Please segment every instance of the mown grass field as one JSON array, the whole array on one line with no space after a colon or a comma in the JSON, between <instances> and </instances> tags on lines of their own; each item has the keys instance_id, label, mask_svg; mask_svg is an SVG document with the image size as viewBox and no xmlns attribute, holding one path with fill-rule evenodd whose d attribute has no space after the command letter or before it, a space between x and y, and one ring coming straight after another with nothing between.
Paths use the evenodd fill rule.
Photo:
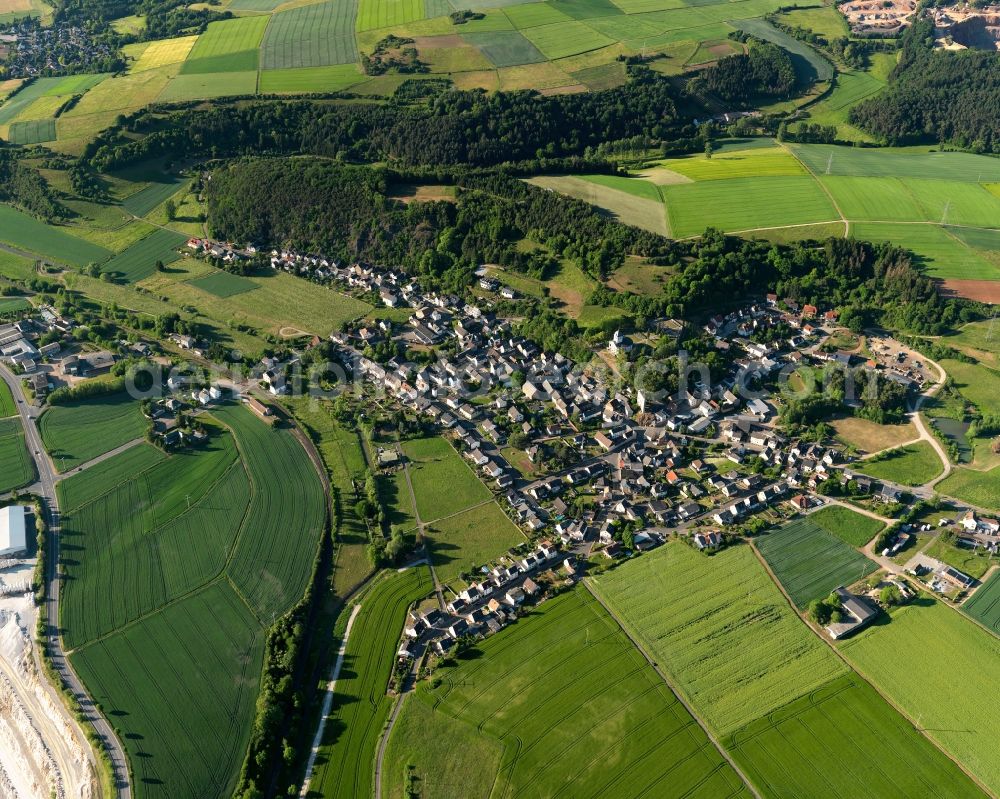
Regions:
<instances>
[{"instance_id":1,"label":"mown grass field","mask_svg":"<svg viewBox=\"0 0 1000 799\"><path fill-rule=\"evenodd\" d=\"M254 16L211 22L204 33L200 35L181 68L181 74L197 74L256 70L258 66L258 50L269 20L267 16Z\"/></svg>"},{"instance_id":2,"label":"mown grass field","mask_svg":"<svg viewBox=\"0 0 1000 799\"><path fill-rule=\"evenodd\" d=\"M202 417L210 429L210 442L202 448L159 458L143 444L61 482L58 490L70 512L64 515L62 562L67 575L60 622L77 667L121 732L135 769L144 775L135 785L136 796L179 799L229 795L246 749L262 655L263 630L300 599L310 576L327 513L323 486L307 454L291 430L267 426L244 408L230 405L213 408L214 418Z\"/></svg>"},{"instance_id":3,"label":"mown grass field","mask_svg":"<svg viewBox=\"0 0 1000 799\"><path fill-rule=\"evenodd\" d=\"M419 516L424 523L453 515L470 507L491 499L491 493L446 439L438 436L403 441L404 455L410 460L409 468Z\"/></svg>"},{"instance_id":4,"label":"mown grass field","mask_svg":"<svg viewBox=\"0 0 1000 799\"><path fill-rule=\"evenodd\" d=\"M1000 636L1000 571L995 571L962 606L963 612Z\"/></svg>"},{"instance_id":5,"label":"mown grass field","mask_svg":"<svg viewBox=\"0 0 1000 799\"><path fill-rule=\"evenodd\" d=\"M429 542L431 554L439 579L443 582L451 580L461 572L468 572L503 553L512 547L525 541L525 537L495 502L482 506L476 507L425 527L425 537Z\"/></svg>"},{"instance_id":6,"label":"mown grass field","mask_svg":"<svg viewBox=\"0 0 1000 799\"><path fill-rule=\"evenodd\" d=\"M790 522L756 540L757 547L795 604L802 610L811 600L824 598L838 586L852 584L878 569L877 565L808 517Z\"/></svg>"},{"instance_id":7,"label":"mown grass field","mask_svg":"<svg viewBox=\"0 0 1000 799\"><path fill-rule=\"evenodd\" d=\"M812 797L816 799L839 796L906 797L984 797L974 782L868 685L853 674L835 680L745 727L722 742L765 796Z\"/></svg>"},{"instance_id":8,"label":"mown grass field","mask_svg":"<svg viewBox=\"0 0 1000 799\"><path fill-rule=\"evenodd\" d=\"M371 795L374 790L374 762L379 739L392 707L392 700L386 695L395 653L409 606L427 596L433 589L428 570L421 565L401 573L393 573L375 583L364 596L347 644L343 665L337 682L331 714L327 722L308 796L326 799L345 799Z\"/></svg>"},{"instance_id":9,"label":"mown grass field","mask_svg":"<svg viewBox=\"0 0 1000 799\"><path fill-rule=\"evenodd\" d=\"M920 728L995 793L1000 789L1000 763L995 756L994 738L1000 731L1000 706L983 698L990 692L991 676L1000 666L1000 640L939 602L924 597L892 613L890 622L869 628L840 646L842 653L883 693L913 719Z\"/></svg>"},{"instance_id":10,"label":"mown grass field","mask_svg":"<svg viewBox=\"0 0 1000 799\"><path fill-rule=\"evenodd\" d=\"M421 796L430 799L463 796L473 799L520 796L629 797L643 796L738 797L750 795L738 776L722 759L690 715L599 604L581 588L548 601L509 628L478 645L479 654L439 669L440 688L424 683L406 705L389 742L386 759L387 796L403 797L404 766L413 764Z\"/></svg>"},{"instance_id":11,"label":"mown grass field","mask_svg":"<svg viewBox=\"0 0 1000 799\"><path fill-rule=\"evenodd\" d=\"M883 453L875 459L858 462L855 466L856 470L876 478L890 481L907 486L919 486L939 476L943 469L941 461L931 444L925 440Z\"/></svg>"},{"instance_id":12,"label":"mown grass field","mask_svg":"<svg viewBox=\"0 0 1000 799\"><path fill-rule=\"evenodd\" d=\"M800 621L748 546L736 546L709 558L680 542L673 542L592 580L595 588L651 655L672 677L708 725L720 734L731 733L751 720L773 711L845 673L845 667Z\"/></svg>"},{"instance_id":13,"label":"mown grass field","mask_svg":"<svg viewBox=\"0 0 1000 799\"><path fill-rule=\"evenodd\" d=\"M92 398L67 405L54 405L43 414L39 422L39 430L42 440L58 471L65 472L144 434L146 425L138 404L125 394Z\"/></svg>"},{"instance_id":14,"label":"mown grass field","mask_svg":"<svg viewBox=\"0 0 1000 799\"><path fill-rule=\"evenodd\" d=\"M50 226L9 206L0 205L0 241L37 254L45 258L75 266L85 266L92 262L103 262L110 254L107 250L76 237L57 227Z\"/></svg>"},{"instance_id":15,"label":"mown grass field","mask_svg":"<svg viewBox=\"0 0 1000 799\"><path fill-rule=\"evenodd\" d=\"M900 446L919 437L916 428L910 423L899 425L881 425L857 417L849 416L831 422L837 437L844 443L863 453L877 452L888 448Z\"/></svg>"},{"instance_id":16,"label":"mown grass field","mask_svg":"<svg viewBox=\"0 0 1000 799\"><path fill-rule=\"evenodd\" d=\"M259 89L262 94L304 93L315 92L332 92L341 90L366 80L355 64L346 64L327 67L322 67L261 71L259 79Z\"/></svg>"},{"instance_id":17,"label":"mown grass field","mask_svg":"<svg viewBox=\"0 0 1000 799\"><path fill-rule=\"evenodd\" d=\"M221 271L217 271L207 276L190 281L191 285L217 297L225 299L239 294L258 289L258 285L252 281L237 275Z\"/></svg>"},{"instance_id":18,"label":"mown grass field","mask_svg":"<svg viewBox=\"0 0 1000 799\"><path fill-rule=\"evenodd\" d=\"M157 227L147 236L129 247L103 264L102 271L110 274L117 278L130 283L135 283L146 278L155 273L157 262L167 265L181 259L179 249L184 243L187 237L180 233Z\"/></svg>"},{"instance_id":19,"label":"mown grass field","mask_svg":"<svg viewBox=\"0 0 1000 799\"><path fill-rule=\"evenodd\" d=\"M35 467L26 447L24 433L19 420L15 418L0 419L0 494L25 486L33 482L36 477ZM0 405L5 401L0 395ZM0 406L0 414L5 415L2 408Z\"/></svg>"},{"instance_id":20,"label":"mown grass field","mask_svg":"<svg viewBox=\"0 0 1000 799\"><path fill-rule=\"evenodd\" d=\"M879 520L871 518L841 506L831 505L809 515L808 519L812 524L820 527L850 545L856 547L862 547L866 544L880 532L884 525Z\"/></svg>"}]
</instances>

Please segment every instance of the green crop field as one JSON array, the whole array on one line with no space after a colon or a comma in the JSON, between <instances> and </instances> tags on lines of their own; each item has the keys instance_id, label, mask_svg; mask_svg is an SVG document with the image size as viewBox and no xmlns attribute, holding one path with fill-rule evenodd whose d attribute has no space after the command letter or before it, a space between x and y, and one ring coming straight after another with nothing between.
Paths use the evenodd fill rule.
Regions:
<instances>
[{"instance_id":1,"label":"green crop field","mask_svg":"<svg viewBox=\"0 0 1000 799\"><path fill-rule=\"evenodd\" d=\"M942 473L943 467L939 457L929 442L921 441L882 454L873 459L858 462L855 466L856 470L876 478L887 480L908 486L918 486L928 482Z\"/></svg>"},{"instance_id":2,"label":"green crop field","mask_svg":"<svg viewBox=\"0 0 1000 799\"><path fill-rule=\"evenodd\" d=\"M229 584L220 581L136 624L71 655L71 663L122 736L135 777L131 788L136 799L222 799L231 795L248 743L262 664L263 630Z\"/></svg>"},{"instance_id":3,"label":"green crop field","mask_svg":"<svg viewBox=\"0 0 1000 799\"><path fill-rule=\"evenodd\" d=\"M58 471L62 472L80 465L131 440L141 438L146 428L146 422L142 415L138 404L125 394L101 396L66 405L54 405L42 415L39 425L42 440Z\"/></svg>"},{"instance_id":4,"label":"green crop field","mask_svg":"<svg viewBox=\"0 0 1000 799\"><path fill-rule=\"evenodd\" d=\"M234 72L258 69L258 50L269 20L268 16L253 16L212 22L198 39L181 68L181 74L192 74Z\"/></svg>"},{"instance_id":5,"label":"green crop field","mask_svg":"<svg viewBox=\"0 0 1000 799\"><path fill-rule=\"evenodd\" d=\"M814 80L829 81L835 74L834 65L815 49L784 32L762 19L743 19L735 25L742 32L778 45L789 53L798 78L803 82L810 82Z\"/></svg>"},{"instance_id":6,"label":"green crop field","mask_svg":"<svg viewBox=\"0 0 1000 799\"><path fill-rule=\"evenodd\" d=\"M824 175L848 175L873 178L884 177L902 177L980 183L1000 181L1000 163L991 157L955 152L931 152L904 149L862 148L815 144L791 144L790 148L813 173Z\"/></svg>"},{"instance_id":7,"label":"green crop field","mask_svg":"<svg viewBox=\"0 0 1000 799\"><path fill-rule=\"evenodd\" d=\"M757 547L795 604L802 609L812 600L824 598L838 586L852 584L878 569L876 564L807 517L790 522L756 540Z\"/></svg>"},{"instance_id":8,"label":"green crop field","mask_svg":"<svg viewBox=\"0 0 1000 799\"><path fill-rule=\"evenodd\" d=\"M463 34L464 41L475 46L497 67L505 67L526 64L532 64L546 61L545 56L526 38L518 31L502 31Z\"/></svg>"},{"instance_id":9,"label":"green crop field","mask_svg":"<svg viewBox=\"0 0 1000 799\"><path fill-rule=\"evenodd\" d=\"M162 228L157 228L151 233L102 265L102 271L131 283L135 283L155 273L157 262L167 265L181 258L179 250L186 240L186 235Z\"/></svg>"},{"instance_id":10,"label":"green crop field","mask_svg":"<svg viewBox=\"0 0 1000 799\"><path fill-rule=\"evenodd\" d=\"M157 173L154 180L147 186L127 197L122 203L123 208L130 214L139 217L144 217L169 198L178 192L181 187L181 181L175 177L161 173Z\"/></svg>"},{"instance_id":11,"label":"green crop field","mask_svg":"<svg viewBox=\"0 0 1000 799\"><path fill-rule=\"evenodd\" d=\"M0 205L0 241L54 260L76 266L85 266L92 262L103 262L110 254L106 249L69 234L61 228L48 225L9 206Z\"/></svg>"},{"instance_id":12,"label":"green crop field","mask_svg":"<svg viewBox=\"0 0 1000 799\"><path fill-rule=\"evenodd\" d=\"M612 39L596 31L581 21L568 21L529 29L523 32L527 39L542 53L549 59L556 59L605 47L613 43Z\"/></svg>"},{"instance_id":13,"label":"green crop field","mask_svg":"<svg viewBox=\"0 0 1000 799\"><path fill-rule=\"evenodd\" d=\"M217 271L207 276L190 281L190 284L217 297L226 298L257 289L258 285L252 281L240 276L221 271Z\"/></svg>"},{"instance_id":14,"label":"green crop field","mask_svg":"<svg viewBox=\"0 0 1000 799\"><path fill-rule=\"evenodd\" d=\"M925 216L916 199L910 192L905 182L901 178L883 177L877 179L847 176L821 176L820 180L830 192L845 217L850 220L905 221L923 221Z\"/></svg>"},{"instance_id":15,"label":"green crop field","mask_svg":"<svg viewBox=\"0 0 1000 799\"><path fill-rule=\"evenodd\" d=\"M26 120L14 122L10 126L8 137L10 142L17 145L29 145L56 140L56 121L53 117L45 119Z\"/></svg>"},{"instance_id":16,"label":"green crop field","mask_svg":"<svg viewBox=\"0 0 1000 799\"><path fill-rule=\"evenodd\" d=\"M390 796L401 797L406 764L412 764L423 799L566 796L581 797L742 797L750 795L740 778L723 760L690 715L599 604L580 588L547 602L509 628L477 645L477 655L437 669L440 688L424 682L405 706L388 744L385 772Z\"/></svg>"},{"instance_id":17,"label":"green crop field","mask_svg":"<svg viewBox=\"0 0 1000 799\"><path fill-rule=\"evenodd\" d=\"M871 627L841 645L841 652L884 694L909 716L926 735L936 741L994 793L1000 790L1000 762L996 757L993 742L1000 731L1000 706L984 699L990 676L1000 669L1000 640L968 620L960 613L926 597L921 597L913 603L893 612L889 623Z\"/></svg>"},{"instance_id":18,"label":"green crop field","mask_svg":"<svg viewBox=\"0 0 1000 799\"><path fill-rule=\"evenodd\" d=\"M67 573L60 623L77 667L121 732L134 768L146 776L135 784L136 796L169 799L229 795L245 753L262 654L263 630L300 600L311 573L326 515L326 502L319 476L297 437L289 430L266 425L241 406L213 407L214 417L202 416L211 436L207 446L158 457L142 444L61 482L58 491L69 511L63 518L62 564Z\"/></svg>"},{"instance_id":19,"label":"green crop field","mask_svg":"<svg viewBox=\"0 0 1000 799\"><path fill-rule=\"evenodd\" d=\"M525 539L519 530L495 502L487 505L474 508L430 525L424 533L429 542L432 559L439 578L443 583L451 580L461 572L467 572L502 554L517 544L524 543Z\"/></svg>"},{"instance_id":20,"label":"green crop field","mask_svg":"<svg viewBox=\"0 0 1000 799\"><path fill-rule=\"evenodd\" d=\"M324 737L308 796L326 799L346 799L372 795L374 790L374 763L377 746L392 707L392 700L386 695L395 653L409 606L427 596L434 589L427 568L420 566L381 579L365 594L346 646L344 666L338 678L331 715L327 720Z\"/></svg>"},{"instance_id":21,"label":"green crop field","mask_svg":"<svg viewBox=\"0 0 1000 799\"><path fill-rule=\"evenodd\" d=\"M274 15L263 39L261 65L264 70L354 64L359 59L354 33L358 5L357 0L351 2L326 2L285 11Z\"/></svg>"},{"instance_id":22,"label":"green crop field","mask_svg":"<svg viewBox=\"0 0 1000 799\"><path fill-rule=\"evenodd\" d=\"M845 673L844 665L800 621L748 546L736 546L712 557L704 556L681 542L674 542L593 579L594 586L661 667L668 671L708 725L721 734L729 733Z\"/></svg>"},{"instance_id":23,"label":"green crop field","mask_svg":"<svg viewBox=\"0 0 1000 799\"><path fill-rule=\"evenodd\" d=\"M62 512L67 514L109 492L119 485L130 480L166 459L166 454L160 449L150 444L143 442L125 450L113 458L102 461L79 473L61 481L58 485L58 493Z\"/></svg>"},{"instance_id":24,"label":"green crop field","mask_svg":"<svg viewBox=\"0 0 1000 799\"><path fill-rule=\"evenodd\" d=\"M256 91L258 73L254 70L218 72L204 74L181 74L171 80L156 99L162 102L172 102L232 96L253 95Z\"/></svg>"},{"instance_id":25,"label":"green crop field","mask_svg":"<svg viewBox=\"0 0 1000 799\"><path fill-rule=\"evenodd\" d=\"M921 797L983 797L983 792L962 771L868 685L853 674L839 678L747 726L723 742L748 776L765 796L786 797Z\"/></svg>"},{"instance_id":26,"label":"green crop field","mask_svg":"<svg viewBox=\"0 0 1000 799\"><path fill-rule=\"evenodd\" d=\"M805 176L724 179L665 186L661 189L666 199L670 227L676 237L701 235L706 227L713 226L726 231L738 231L764 227L774 227L835 220L839 217L829 198L812 177Z\"/></svg>"},{"instance_id":27,"label":"green crop field","mask_svg":"<svg viewBox=\"0 0 1000 799\"><path fill-rule=\"evenodd\" d=\"M17 406L12 393L6 382L0 380L0 419L13 416L17 414Z\"/></svg>"},{"instance_id":28,"label":"green crop field","mask_svg":"<svg viewBox=\"0 0 1000 799\"><path fill-rule=\"evenodd\" d=\"M259 81L259 89L262 94L325 92L341 91L366 79L354 64L295 69L285 69L261 71Z\"/></svg>"},{"instance_id":29,"label":"green crop field","mask_svg":"<svg viewBox=\"0 0 1000 799\"><path fill-rule=\"evenodd\" d=\"M991 630L996 634L1000 636L1000 571L995 571L975 592L962 606L962 610L971 617Z\"/></svg>"},{"instance_id":30,"label":"green crop field","mask_svg":"<svg viewBox=\"0 0 1000 799\"><path fill-rule=\"evenodd\" d=\"M16 280L28 280L34 273L34 261L9 252L0 251L0 275L9 279Z\"/></svg>"},{"instance_id":31,"label":"green crop field","mask_svg":"<svg viewBox=\"0 0 1000 799\"><path fill-rule=\"evenodd\" d=\"M427 438L408 440L403 443L404 454L410 461L410 473L419 516L425 523L453 515L470 507L484 502L492 498L490 492L446 439L436 436Z\"/></svg>"},{"instance_id":32,"label":"green crop field","mask_svg":"<svg viewBox=\"0 0 1000 799\"><path fill-rule=\"evenodd\" d=\"M922 225L861 222L851 224L851 234L859 240L888 241L911 250L915 255L919 266L929 275L942 279L993 280L1000 279L1000 267L985 258L982 250L963 240L965 232L988 234L993 231L969 231L929 224Z\"/></svg>"},{"instance_id":33,"label":"green crop field","mask_svg":"<svg viewBox=\"0 0 1000 799\"><path fill-rule=\"evenodd\" d=\"M862 547L877 535L884 526L881 521L863 515L842 506L830 505L809 515L808 519L812 524L820 527L854 547Z\"/></svg>"},{"instance_id":34,"label":"green crop field","mask_svg":"<svg viewBox=\"0 0 1000 799\"><path fill-rule=\"evenodd\" d=\"M941 493L978 506L1000 511L1000 467L995 467L987 471L979 471L960 467L956 467L948 477L935 487Z\"/></svg>"},{"instance_id":35,"label":"green crop field","mask_svg":"<svg viewBox=\"0 0 1000 799\"><path fill-rule=\"evenodd\" d=\"M26 447L24 434L19 420L15 418L0 419L0 494L25 486L33 482L36 477L35 467ZM0 404L4 403L4 398L0 396Z\"/></svg>"},{"instance_id":36,"label":"green crop field","mask_svg":"<svg viewBox=\"0 0 1000 799\"><path fill-rule=\"evenodd\" d=\"M700 155L669 159L658 162L660 167L677 173L696 181L757 177L771 177L805 175L806 171L800 162L783 148L767 147L716 153L710 158Z\"/></svg>"},{"instance_id":37,"label":"green crop field","mask_svg":"<svg viewBox=\"0 0 1000 799\"><path fill-rule=\"evenodd\" d=\"M14 315L29 309L32 307L29 301L21 297L6 297L0 299L0 318Z\"/></svg>"},{"instance_id":38,"label":"green crop field","mask_svg":"<svg viewBox=\"0 0 1000 799\"><path fill-rule=\"evenodd\" d=\"M359 0L356 27L356 31L365 31L403 25L424 19L424 0Z\"/></svg>"}]
</instances>

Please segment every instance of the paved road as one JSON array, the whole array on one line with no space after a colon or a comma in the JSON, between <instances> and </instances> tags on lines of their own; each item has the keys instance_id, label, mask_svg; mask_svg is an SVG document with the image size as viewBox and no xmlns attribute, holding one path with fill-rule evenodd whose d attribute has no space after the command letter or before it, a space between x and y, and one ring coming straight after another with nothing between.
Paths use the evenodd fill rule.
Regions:
<instances>
[{"instance_id":1,"label":"paved road","mask_svg":"<svg viewBox=\"0 0 1000 799\"><path fill-rule=\"evenodd\" d=\"M60 593L59 572L60 515L55 484L57 477L54 467L43 447L37 424L40 409L27 403L20 381L5 366L0 366L0 376L7 384L15 397L25 434L25 442L34 460L39 480L34 487L41 499L50 533L52 544L47 560L47 587L46 610L48 624L46 632L51 663L63 682L72 692L107 749L111 759L117 799L132 799L128 768L123 746L109 723L95 707L92 699L66 657L58 625Z\"/></svg>"}]
</instances>

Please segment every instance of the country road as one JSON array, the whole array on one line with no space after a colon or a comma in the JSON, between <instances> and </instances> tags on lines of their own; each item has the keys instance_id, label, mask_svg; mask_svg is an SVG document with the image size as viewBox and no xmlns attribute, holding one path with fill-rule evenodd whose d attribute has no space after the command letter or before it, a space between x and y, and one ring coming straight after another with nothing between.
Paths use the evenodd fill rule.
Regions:
<instances>
[{"instance_id":1,"label":"country road","mask_svg":"<svg viewBox=\"0 0 1000 799\"><path fill-rule=\"evenodd\" d=\"M63 683L73 694L105 746L111 760L116 799L132 799L128 765L123 746L108 721L95 707L92 699L66 657L58 625L59 615L60 587L59 573L60 515L55 484L58 476L43 446L36 423L41 410L27 402L19 379L4 366L0 365L0 377L6 382L15 398L25 435L25 442L34 461L39 481L30 489L40 497L50 534L51 546L46 559L46 608L47 624L46 631L51 663Z\"/></svg>"}]
</instances>

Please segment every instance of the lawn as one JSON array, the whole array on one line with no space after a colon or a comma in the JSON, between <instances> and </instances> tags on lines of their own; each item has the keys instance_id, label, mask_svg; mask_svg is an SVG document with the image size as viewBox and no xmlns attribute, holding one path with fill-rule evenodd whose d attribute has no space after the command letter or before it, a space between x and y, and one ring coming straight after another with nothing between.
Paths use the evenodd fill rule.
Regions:
<instances>
[{"instance_id":1,"label":"lawn","mask_svg":"<svg viewBox=\"0 0 1000 799\"><path fill-rule=\"evenodd\" d=\"M764 796L807 797L926 797L983 797L982 791L951 761L865 682L854 675L843 676L756 721L722 742Z\"/></svg>"},{"instance_id":2,"label":"lawn","mask_svg":"<svg viewBox=\"0 0 1000 799\"><path fill-rule=\"evenodd\" d=\"M66 405L53 405L42 415L39 424L42 440L59 472L64 472L107 452L131 440L141 438L145 432L147 423L141 413L138 403L124 393L92 398Z\"/></svg>"},{"instance_id":3,"label":"lawn","mask_svg":"<svg viewBox=\"0 0 1000 799\"><path fill-rule=\"evenodd\" d=\"M516 545L525 542L525 537L495 502L484 506L477 507L435 523L425 528L425 536L429 543L432 558L439 579L444 583L464 572L468 572L505 552Z\"/></svg>"},{"instance_id":4,"label":"lawn","mask_svg":"<svg viewBox=\"0 0 1000 799\"><path fill-rule=\"evenodd\" d=\"M794 613L749 546L736 546L710 558L677 541L593 579L595 588L655 660L666 670L711 728L721 734L730 733L845 673L844 666Z\"/></svg>"},{"instance_id":5,"label":"lawn","mask_svg":"<svg viewBox=\"0 0 1000 799\"><path fill-rule=\"evenodd\" d=\"M284 11L273 16L263 41L261 63L264 70L354 64L359 58L354 36L355 22L358 5L357 0L346 2L325 2Z\"/></svg>"},{"instance_id":6,"label":"lawn","mask_svg":"<svg viewBox=\"0 0 1000 799\"><path fill-rule=\"evenodd\" d=\"M994 741L1000 733L1000 705L984 698L991 695L994 674L1000 669L1000 640L941 603L922 596L914 603L893 612L889 623L871 627L841 645L841 651L873 684L915 722L919 728L977 777L994 793L1000 791L1000 761L996 758Z\"/></svg>"},{"instance_id":7,"label":"lawn","mask_svg":"<svg viewBox=\"0 0 1000 799\"><path fill-rule=\"evenodd\" d=\"M824 598L839 586L852 584L878 569L877 565L822 526L812 522L810 518L796 519L757 539L756 545L771 569L798 608L803 610L812 600Z\"/></svg>"},{"instance_id":8,"label":"lawn","mask_svg":"<svg viewBox=\"0 0 1000 799\"><path fill-rule=\"evenodd\" d=\"M225 299L239 294L258 289L258 284L246 278L223 271L218 271L206 276L190 281L190 284L214 296Z\"/></svg>"},{"instance_id":9,"label":"lawn","mask_svg":"<svg viewBox=\"0 0 1000 799\"><path fill-rule=\"evenodd\" d=\"M417 511L421 519L425 523L453 515L490 499L492 494L447 440L438 436L414 439L403 442L403 451L409 462L410 477L416 497Z\"/></svg>"},{"instance_id":10,"label":"lawn","mask_svg":"<svg viewBox=\"0 0 1000 799\"><path fill-rule=\"evenodd\" d=\"M1000 467L995 467L988 471L979 471L961 467L955 467L951 475L935 487L942 495L951 496L977 506L1000 511Z\"/></svg>"},{"instance_id":11,"label":"lawn","mask_svg":"<svg viewBox=\"0 0 1000 799\"><path fill-rule=\"evenodd\" d=\"M1000 571L995 571L985 583L976 590L972 597L962 605L962 611L1000 636Z\"/></svg>"},{"instance_id":12,"label":"lawn","mask_svg":"<svg viewBox=\"0 0 1000 799\"><path fill-rule=\"evenodd\" d=\"M425 682L407 702L388 743L385 772L389 796L402 796L405 767L412 763L421 798L428 799L561 796L622 798L642 796L704 798L749 796L749 792L673 694L600 605L582 588L548 601L514 625L477 645L475 656L438 668L439 688Z\"/></svg>"},{"instance_id":13,"label":"lawn","mask_svg":"<svg viewBox=\"0 0 1000 799\"><path fill-rule=\"evenodd\" d=\"M868 460L858 462L853 466L858 471L876 478L886 480L907 486L920 486L932 480L943 472L943 467L940 459L931 444L925 440L882 453Z\"/></svg>"},{"instance_id":14,"label":"lawn","mask_svg":"<svg viewBox=\"0 0 1000 799\"><path fill-rule=\"evenodd\" d=\"M0 494L23 487L35 481L36 475L34 464L26 447L24 434L19 420L14 418L0 420ZM0 397L1 404L4 397Z\"/></svg>"},{"instance_id":15,"label":"lawn","mask_svg":"<svg viewBox=\"0 0 1000 799\"><path fill-rule=\"evenodd\" d=\"M933 543L925 550L924 554L942 561L977 579L981 579L992 565L997 565L997 561L984 549L975 549L959 545L955 540L947 540L940 534Z\"/></svg>"},{"instance_id":16,"label":"lawn","mask_svg":"<svg viewBox=\"0 0 1000 799\"><path fill-rule=\"evenodd\" d=\"M92 262L103 261L111 254L105 249L67 233L61 228L48 225L9 206L0 205L0 241L37 254L43 257L75 266L85 266Z\"/></svg>"},{"instance_id":17,"label":"lawn","mask_svg":"<svg viewBox=\"0 0 1000 799\"><path fill-rule=\"evenodd\" d=\"M835 420L831 423L839 440L863 453L872 453L899 446L917 438L918 434L912 423L889 425L878 424L862 418L850 416Z\"/></svg>"},{"instance_id":18,"label":"lawn","mask_svg":"<svg viewBox=\"0 0 1000 799\"><path fill-rule=\"evenodd\" d=\"M206 446L159 459L133 448L118 456L128 463L105 463L70 478L58 489L67 502L80 503L63 518L62 566L67 572L60 623L80 674L118 728L138 775L133 787L139 799L196 799L231 795L246 749L257 692L265 629L300 599L310 578L327 512L322 484L308 455L290 430L266 425L236 404L213 408L213 415L230 429L205 416L211 439Z\"/></svg>"},{"instance_id":19,"label":"lawn","mask_svg":"<svg viewBox=\"0 0 1000 799\"><path fill-rule=\"evenodd\" d=\"M700 235L709 225L728 231L734 231L836 220L839 216L827 195L811 176L783 176L778 177L744 178L705 181L678 185L666 185L661 188L666 200L669 222L673 235L680 237Z\"/></svg>"},{"instance_id":20,"label":"lawn","mask_svg":"<svg viewBox=\"0 0 1000 799\"><path fill-rule=\"evenodd\" d=\"M188 238L183 234L163 228L156 228L147 236L129 247L102 265L102 272L109 273L116 278L131 283L135 283L148 277L156 272L157 262L167 265L181 259L179 249Z\"/></svg>"},{"instance_id":21,"label":"lawn","mask_svg":"<svg viewBox=\"0 0 1000 799\"><path fill-rule=\"evenodd\" d=\"M326 799L345 799L372 795L374 790L374 761L379 741L392 707L392 701L386 694L397 647L410 605L426 597L433 589L428 570L420 566L381 579L365 594L348 640L342 669L337 682L331 714L328 718L308 796Z\"/></svg>"},{"instance_id":22,"label":"lawn","mask_svg":"<svg viewBox=\"0 0 1000 799\"><path fill-rule=\"evenodd\" d=\"M875 537L884 527L882 522L839 505L830 505L809 515L808 519L812 524L820 527L853 547L862 547Z\"/></svg>"}]
</instances>

